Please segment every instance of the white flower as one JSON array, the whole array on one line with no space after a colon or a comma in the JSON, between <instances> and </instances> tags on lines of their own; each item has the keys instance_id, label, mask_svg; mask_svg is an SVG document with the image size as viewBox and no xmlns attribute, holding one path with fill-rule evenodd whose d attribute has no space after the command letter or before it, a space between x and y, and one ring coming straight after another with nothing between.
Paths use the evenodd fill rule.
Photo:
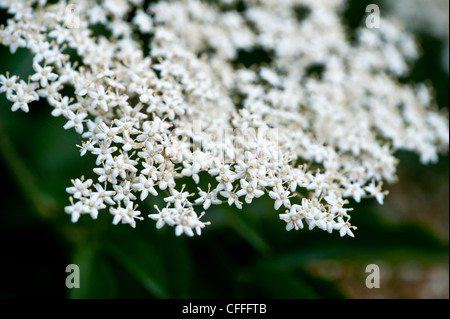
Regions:
<instances>
[{"instance_id":1,"label":"white flower","mask_svg":"<svg viewBox=\"0 0 450 319\"><path fill-rule=\"evenodd\" d=\"M157 196L158 194L154 187L154 181L151 177L147 177L141 174L138 179L138 183L136 183L132 185L133 189L135 189L141 192L140 198L142 202L144 200L147 198L148 194L152 194L153 196Z\"/></svg>"},{"instance_id":2,"label":"white flower","mask_svg":"<svg viewBox=\"0 0 450 319\"><path fill-rule=\"evenodd\" d=\"M111 127L107 125L103 122L102 122L98 124L100 133L99 131L95 136L96 138L100 140L108 139L112 140L119 134L120 130L120 128L116 127Z\"/></svg>"},{"instance_id":3,"label":"white flower","mask_svg":"<svg viewBox=\"0 0 450 319\"><path fill-rule=\"evenodd\" d=\"M200 221L200 219L203 215L204 217L205 212L202 212L200 217L193 219L195 220L191 222L192 226L195 230L198 236L202 235L201 234L201 230L207 225L210 225L210 222L204 222Z\"/></svg>"},{"instance_id":4,"label":"white flower","mask_svg":"<svg viewBox=\"0 0 450 319\"><path fill-rule=\"evenodd\" d=\"M376 186L374 181L372 181L369 185L364 188L370 195L374 196L380 205L383 205L385 193L381 188L381 184L380 184L377 186Z\"/></svg>"},{"instance_id":5,"label":"white flower","mask_svg":"<svg viewBox=\"0 0 450 319\"><path fill-rule=\"evenodd\" d=\"M132 201L128 201L125 208L120 207L120 204L117 208L111 207L110 210L111 214L114 215L113 222L114 225L116 225L120 222L122 222L122 224L126 224L125 223L129 224L134 228L136 227L136 223L135 219L143 220L141 219L143 218L138 216L142 213L141 212L136 210L137 206L134 206L134 204Z\"/></svg>"},{"instance_id":6,"label":"white flower","mask_svg":"<svg viewBox=\"0 0 450 319\"><path fill-rule=\"evenodd\" d=\"M74 109L78 106L74 105L70 105L70 101L69 97L65 96L64 97L60 97L60 100L56 99L51 99L53 103L54 108L52 112L51 111L51 115L57 117L62 115L64 116L68 116L68 112L69 110L74 111Z\"/></svg>"},{"instance_id":7,"label":"white flower","mask_svg":"<svg viewBox=\"0 0 450 319\"><path fill-rule=\"evenodd\" d=\"M175 221L174 223L173 218L174 212L173 214L174 209L169 209L171 208L166 207L161 210L160 211L157 205L153 206L157 209L158 213L159 214L150 214L147 216L153 219L153 220L157 220L156 226L159 230L161 228L166 224L170 225L171 226L175 225Z\"/></svg>"},{"instance_id":8,"label":"white flower","mask_svg":"<svg viewBox=\"0 0 450 319\"><path fill-rule=\"evenodd\" d=\"M113 199L112 201L112 196L116 195L115 194L115 191L111 191L106 189L106 185L104 186L100 185L102 184L97 183L95 186L96 191L91 192L91 196L95 196L101 199L103 199L101 200L109 205L115 205L115 201Z\"/></svg>"},{"instance_id":9,"label":"white flower","mask_svg":"<svg viewBox=\"0 0 450 319\"><path fill-rule=\"evenodd\" d=\"M14 93L8 96L8 99L14 103L10 109L14 112L20 109L25 112L29 112L29 108L28 104L37 99L32 95L31 95L25 91L25 89L21 86L17 86Z\"/></svg>"},{"instance_id":10,"label":"white flower","mask_svg":"<svg viewBox=\"0 0 450 319\"><path fill-rule=\"evenodd\" d=\"M71 215L71 221L74 223L76 223L79 219L81 215L81 214L85 213L85 212L87 209L86 205L83 204L82 201L79 201L75 203L71 200L71 205L65 207L65 211L66 213Z\"/></svg>"},{"instance_id":11,"label":"white flower","mask_svg":"<svg viewBox=\"0 0 450 319\"><path fill-rule=\"evenodd\" d=\"M114 146L111 146L111 141L109 140L102 140L101 142L100 140L98 147L93 147L89 150L92 154L97 155L96 164L97 165L99 165L104 162L109 160L110 161L113 159L112 154L117 151L118 148Z\"/></svg>"},{"instance_id":12,"label":"white flower","mask_svg":"<svg viewBox=\"0 0 450 319\"><path fill-rule=\"evenodd\" d=\"M204 211L199 218L192 207L188 208L181 207L177 209L178 215L174 219L175 225L176 223L175 229L175 233L178 237L183 233L191 237L195 235L193 231L195 229L197 234L201 236L201 229L210 224L208 223L210 222L204 223L199 220L204 215Z\"/></svg>"},{"instance_id":13,"label":"white flower","mask_svg":"<svg viewBox=\"0 0 450 319\"><path fill-rule=\"evenodd\" d=\"M102 4L107 9L107 11L111 13L118 18L120 18L128 12L129 6L129 1L123 0L110 0Z\"/></svg>"},{"instance_id":14,"label":"white flower","mask_svg":"<svg viewBox=\"0 0 450 319\"><path fill-rule=\"evenodd\" d=\"M133 174L137 172L137 168L135 167L137 163L137 162L133 160L129 157L127 153L122 153L118 156L116 156L112 159L109 159L106 161L106 165L116 169L117 170L117 174L126 182L128 182L127 177L129 174Z\"/></svg>"},{"instance_id":15,"label":"white flower","mask_svg":"<svg viewBox=\"0 0 450 319\"><path fill-rule=\"evenodd\" d=\"M309 185L307 187L308 190L315 190L315 192L317 196L321 194L323 188L327 186L327 183L325 183L325 176L326 175L318 173L320 174L312 175L310 173L309 177L311 181Z\"/></svg>"},{"instance_id":16,"label":"white flower","mask_svg":"<svg viewBox=\"0 0 450 319\"><path fill-rule=\"evenodd\" d=\"M201 164L197 162L194 162L191 164L186 161L182 163L184 167L182 171L181 172L182 175L187 176L192 176L192 178L196 184L198 184L200 180L198 173L199 173L201 168Z\"/></svg>"},{"instance_id":17,"label":"white flower","mask_svg":"<svg viewBox=\"0 0 450 319\"><path fill-rule=\"evenodd\" d=\"M181 217L176 221L178 225L177 225L175 229L175 233L178 237L179 236L184 233L189 236L191 237L194 236L193 230L192 230L194 226L194 220L188 217Z\"/></svg>"},{"instance_id":18,"label":"white flower","mask_svg":"<svg viewBox=\"0 0 450 319\"><path fill-rule=\"evenodd\" d=\"M136 199L136 196L132 193L131 188L131 183L130 181L126 181L121 185L113 185L114 191L115 189L116 194L113 199L117 202L120 201L132 201Z\"/></svg>"},{"instance_id":19,"label":"white flower","mask_svg":"<svg viewBox=\"0 0 450 319\"><path fill-rule=\"evenodd\" d=\"M319 228L323 230L327 230L327 226L325 218L327 217L327 214L321 211L317 208L313 206L310 210L305 216L309 226L309 230L311 230L315 227L317 226Z\"/></svg>"},{"instance_id":20,"label":"white flower","mask_svg":"<svg viewBox=\"0 0 450 319\"><path fill-rule=\"evenodd\" d=\"M86 118L88 114L83 112L79 113L75 113L71 110L67 110L66 116L68 119L67 123L64 125L64 129L76 128L75 129L75 130L78 134L82 134L83 132L83 122L84 118Z\"/></svg>"},{"instance_id":21,"label":"white flower","mask_svg":"<svg viewBox=\"0 0 450 319\"><path fill-rule=\"evenodd\" d=\"M303 229L304 225L303 227L302 219L304 219L304 213L300 210L302 209L300 205L295 204L291 206L290 211L286 209L286 213L282 214L279 214L279 218L287 223L286 228L287 231L291 231L290 230L295 228L295 230L302 229Z\"/></svg>"},{"instance_id":22,"label":"white flower","mask_svg":"<svg viewBox=\"0 0 450 319\"><path fill-rule=\"evenodd\" d=\"M37 64L46 59L46 63L47 62L52 58L53 52L50 48L50 43L46 42L39 42L35 41L37 42L32 42L29 46L31 51L33 51L35 55L33 59L34 64ZM35 71L39 71L37 70L35 69Z\"/></svg>"},{"instance_id":23,"label":"white flower","mask_svg":"<svg viewBox=\"0 0 450 319\"><path fill-rule=\"evenodd\" d=\"M159 134L162 134L163 132L159 122L155 122L145 121L142 125L142 134L138 135L135 139L140 142L149 140L153 142L154 141L159 141L159 142L163 141L163 137Z\"/></svg>"},{"instance_id":24,"label":"white flower","mask_svg":"<svg viewBox=\"0 0 450 319\"><path fill-rule=\"evenodd\" d=\"M143 33L150 33L152 30L153 26L152 21L149 15L143 11L142 10L138 10L132 21L138 26L140 31Z\"/></svg>"},{"instance_id":25,"label":"white flower","mask_svg":"<svg viewBox=\"0 0 450 319\"><path fill-rule=\"evenodd\" d=\"M159 187L162 191L163 190L167 189L167 187L172 188L176 186L176 183L174 179L174 175L172 171L168 170L169 171L164 171L161 175L161 177L159 181Z\"/></svg>"},{"instance_id":26,"label":"white flower","mask_svg":"<svg viewBox=\"0 0 450 319\"><path fill-rule=\"evenodd\" d=\"M145 159L147 161L149 160L154 163L164 163L165 159L163 155L161 153L165 150L163 145L150 142L146 142L144 147L141 152L138 152L138 156L141 158ZM122 142L125 144L123 148L126 148L126 142Z\"/></svg>"},{"instance_id":27,"label":"white flower","mask_svg":"<svg viewBox=\"0 0 450 319\"><path fill-rule=\"evenodd\" d=\"M356 229L355 226L351 226L347 219L347 222L344 221L342 217L338 217L338 219L335 225L334 224L334 229L340 230L339 231L341 237L347 235L351 237L354 237L354 235L351 229Z\"/></svg>"},{"instance_id":28,"label":"white flower","mask_svg":"<svg viewBox=\"0 0 450 319\"><path fill-rule=\"evenodd\" d=\"M84 156L88 151L93 151L95 145L98 142L91 139L86 142L84 141L82 141L82 146L78 145L76 146L80 148L80 156Z\"/></svg>"},{"instance_id":29,"label":"white flower","mask_svg":"<svg viewBox=\"0 0 450 319\"><path fill-rule=\"evenodd\" d=\"M333 230L335 227L336 221L334 220L335 216L331 214L328 213L326 216L326 218L324 220L326 227L326 231L331 234Z\"/></svg>"},{"instance_id":30,"label":"white flower","mask_svg":"<svg viewBox=\"0 0 450 319\"><path fill-rule=\"evenodd\" d=\"M218 192L215 188L212 192L211 190L211 186L212 185L208 184L208 190L207 192L203 191L199 188L198 187L199 193L198 193L201 197L196 199L194 203L203 203L203 207L206 211L211 205L211 204L218 205L222 203L222 201L217 198Z\"/></svg>"},{"instance_id":31,"label":"white flower","mask_svg":"<svg viewBox=\"0 0 450 319\"><path fill-rule=\"evenodd\" d=\"M142 164L144 168L141 172L143 175L148 176L153 180L156 181L158 180L158 176L160 173L154 165L150 164L147 162L143 162Z\"/></svg>"},{"instance_id":32,"label":"white flower","mask_svg":"<svg viewBox=\"0 0 450 319\"><path fill-rule=\"evenodd\" d=\"M108 182L114 185L115 184L117 183L117 178L119 175L119 170L115 167L113 167L109 162L103 163L103 167L98 167L93 169L94 173L99 174L98 181L102 183L107 181Z\"/></svg>"},{"instance_id":33,"label":"white flower","mask_svg":"<svg viewBox=\"0 0 450 319\"><path fill-rule=\"evenodd\" d=\"M362 197L366 195L365 191L364 190L359 183L356 183L348 185L348 188L344 191L343 195L346 196L353 196L354 200L359 203L360 202Z\"/></svg>"},{"instance_id":34,"label":"white flower","mask_svg":"<svg viewBox=\"0 0 450 319\"><path fill-rule=\"evenodd\" d=\"M220 195L226 198L227 198L227 202L229 205L230 206L234 204L238 209L242 209L242 202L239 201L239 197L237 195L234 191L220 191Z\"/></svg>"},{"instance_id":35,"label":"white flower","mask_svg":"<svg viewBox=\"0 0 450 319\"><path fill-rule=\"evenodd\" d=\"M289 196L290 192L284 189L284 188L281 183L278 183L269 193L270 197L275 200L274 208L277 210L283 205L287 208L290 208L290 202L289 198L293 195Z\"/></svg>"},{"instance_id":36,"label":"white flower","mask_svg":"<svg viewBox=\"0 0 450 319\"><path fill-rule=\"evenodd\" d=\"M347 211L351 210L348 208L343 208L343 206L349 201L345 201L340 198L337 198L335 194L331 193L330 195L324 197L325 201L330 205L330 213L334 215L335 214L340 214L343 216L347 216Z\"/></svg>"},{"instance_id":37,"label":"white flower","mask_svg":"<svg viewBox=\"0 0 450 319\"><path fill-rule=\"evenodd\" d=\"M108 110L108 103L111 99L111 95L107 92L106 93L103 85L99 85L98 87L94 85L91 85L88 92L89 96L93 99L91 105L93 108L98 107L100 107L103 111L107 112Z\"/></svg>"},{"instance_id":38,"label":"white flower","mask_svg":"<svg viewBox=\"0 0 450 319\"><path fill-rule=\"evenodd\" d=\"M54 106L52 102L53 101L58 99L60 95L59 91L63 88L63 85L58 81L52 81L54 82L48 84L47 86L36 91L40 97L47 98L47 100L51 106ZM62 98L69 98L66 96Z\"/></svg>"},{"instance_id":39,"label":"white flower","mask_svg":"<svg viewBox=\"0 0 450 319\"><path fill-rule=\"evenodd\" d=\"M26 42L21 36L21 32L19 31L12 31L8 36L4 38L3 43L5 45L9 45L10 52L13 54L16 53L17 49L20 47L24 47L26 46Z\"/></svg>"},{"instance_id":40,"label":"white flower","mask_svg":"<svg viewBox=\"0 0 450 319\"><path fill-rule=\"evenodd\" d=\"M86 209L93 219L97 219L99 212L99 210L106 208L106 206L103 201L103 199L97 196L93 195L92 194L89 198L84 200L84 202Z\"/></svg>"},{"instance_id":41,"label":"white flower","mask_svg":"<svg viewBox=\"0 0 450 319\"><path fill-rule=\"evenodd\" d=\"M188 192L183 192L184 189L186 185L183 185L181 191L177 191L176 189L172 188L169 189L171 196L164 197L164 201L169 203L173 203L175 206L175 208L186 207L184 206L189 206L191 205L187 199L189 197L193 195Z\"/></svg>"},{"instance_id":42,"label":"white flower","mask_svg":"<svg viewBox=\"0 0 450 319\"><path fill-rule=\"evenodd\" d=\"M219 183L215 190L219 191L224 190L230 192L233 188L233 187L232 183L235 181L236 177L235 172L234 174L231 170L230 171L228 166L221 167L223 168L218 169L220 175L216 177L216 179ZM210 170L210 174L215 174L211 172L215 170Z\"/></svg>"},{"instance_id":43,"label":"white flower","mask_svg":"<svg viewBox=\"0 0 450 319\"><path fill-rule=\"evenodd\" d=\"M91 7L89 11L89 18L91 23L94 24L100 23L103 24L107 24L108 19L107 18L105 10L99 5L94 5L96 6Z\"/></svg>"},{"instance_id":44,"label":"white flower","mask_svg":"<svg viewBox=\"0 0 450 319\"><path fill-rule=\"evenodd\" d=\"M8 96L12 95L12 93L16 85L16 81L18 78L18 77L14 75L11 78L7 72L6 78L4 75L0 75L0 93L6 92L6 96Z\"/></svg>"},{"instance_id":45,"label":"white flower","mask_svg":"<svg viewBox=\"0 0 450 319\"><path fill-rule=\"evenodd\" d=\"M74 186L66 188L66 190L69 194L73 194L73 198L79 199L82 197L90 195L89 194L89 188L92 184L94 182L90 179L84 181L84 178L79 179L71 180L71 181L73 185Z\"/></svg>"}]
</instances>

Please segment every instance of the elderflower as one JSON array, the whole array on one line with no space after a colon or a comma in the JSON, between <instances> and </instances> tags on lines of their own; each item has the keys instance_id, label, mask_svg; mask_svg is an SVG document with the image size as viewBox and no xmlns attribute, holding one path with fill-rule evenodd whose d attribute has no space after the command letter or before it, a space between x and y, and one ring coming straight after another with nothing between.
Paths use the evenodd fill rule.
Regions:
<instances>
[{"instance_id":1,"label":"elderflower","mask_svg":"<svg viewBox=\"0 0 450 319\"><path fill-rule=\"evenodd\" d=\"M27 82L12 74L0 75L0 90L12 104L12 110L28 112L33 101L47 100L52 116L65 118L64 129L73 129L80 137L80 156L90 156L95 166L88 179L76 178L66 190L70 197L65 211L74 223L88 214L94 219L109 210L114 225L121 223L134 228L144 219L155 220L156 228L173 227L176 235L198 236L209 223L203 219L215 205L228 205L244 210L262 197L273 202L273 210L286 225L286 230L314 229L353 237L356 227L350 223L352 203L374 197L382 205L386 194L382 184L395 182L398 161L394 152L404 150L417 153L424 164L437 161L438 154L448 152L449 132L448 116L434 105L431 87L400 82L397 78L406 76L419 53L412 37L395 21L383 16L378 29L358 28L353 40L349 39L341 14L346 1L285 0L244 1L239 11L235 0L226 0L226 8L213 1L181 0L151 2L116 0L80 0L75 3L79 17L65 16L69 10L66 1L0 0L0 9L6 10L9 18L5 26L0 26L0 41L13 54L19 49L29 50L33 57ZM295 12L298 7L307 7L309 14L300 20ZM137 210L139 201L154 207L151 211ZM158 209L156 196L167 206ZM259 57L249 64L245 56ZM92 32L100 25L100 35Z\"/></svg>"}]
</instances>

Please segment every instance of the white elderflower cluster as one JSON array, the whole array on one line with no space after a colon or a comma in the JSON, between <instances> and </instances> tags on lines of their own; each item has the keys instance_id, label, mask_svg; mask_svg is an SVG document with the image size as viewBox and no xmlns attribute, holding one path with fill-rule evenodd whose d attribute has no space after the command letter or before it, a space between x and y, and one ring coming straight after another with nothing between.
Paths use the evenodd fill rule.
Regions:
<instances>
[{"instance_id":1,"label":"white elderflower cluster","mask_svg":"<svg viewBox=\"0 0 450 319\"><path fill-rule=\"evenodd\" d=\"M13 54L20 49L28 49L33 55L32 73L26 81L8 73L0 76L0 89L12 103L12 111L27 111L34 100L45 99L52 108L51 115L66 118L64 129L73 129L83 139L80 148L81 156L91 156L95 164L91 177L75 179L67 190L71 197L66 211L75 223L83 214L95 218L109 209L114 224L125 223L133 226L146 217L156 221L156 227L173 226L176 234L200 235L203 228L210 224L200 218L214 205L230 205L242 210L260 197L270 198L287 230L309 228L352 236L356 227L350 224L350 199L360 202L364 198L375 198L382 205L386 193L381 186L383 181L394 182L396 178L396 150L407 150L417 153L424 164L436 161L439 153L448 151L448 116L438 111L429 88L424 85L401 84L397 78L405 76L418 54L413 38L392 21L381 19L379 29L360 28L352 41L340 16L345 1L288 0L210 1L188 0L159 1L146 5L143 0L63 1L48 3L44 0L1 0L0 5L9 15L8 23L0 28L0 41ZM147 213L138 210L138 201L153 203L156 196L163 199L166 206Z\"/></svg>"}]
</instances>

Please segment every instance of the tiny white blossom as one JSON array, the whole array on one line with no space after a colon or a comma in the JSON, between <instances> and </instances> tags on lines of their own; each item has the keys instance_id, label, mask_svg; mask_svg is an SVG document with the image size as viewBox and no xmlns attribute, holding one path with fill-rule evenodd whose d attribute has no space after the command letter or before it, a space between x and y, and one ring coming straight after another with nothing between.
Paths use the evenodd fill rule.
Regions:
<instances>
[{"instance_id":1,"label":"tiny white blossom","mask_svg":"<svg viewBox=\"0 0 450 319\"><path fill-rule=\"evenodd\" d=\"M218 192L215 188L212 192L211 190L211 186L209 183L208 187L208 191L207 192L203 191L199 188L199 193L198 193L201 197L196 199L194 203L203 203L203 207L206 211L211 205L211 204L218 205L222 203L222 201L217 198Z\"/></svg>"},{"instance_id":2,"label":"tiny white blossom","mask_svg":"<svg viewBox=\"0 0 450 319\"><path fill-rule=\"evenodd\" d=\"M286 228L287 231L290 231L292 229L298 230L299 229L303 229L304 225L303 226L302 220L305 217L303 212L301 212L301 206L296 204L291 206L290 210L286 210L286 213L282 214L279 214L279 218L287 223Z\"/></svg>"},{"instance_id":3,"label":"tiny white blossom","mask_svg":"<svg viewBox=\"0 0 450 319\"><path fill-rule=\"evenodd\" d=\"M107 185L103 186L102 185L98 183L94 185L95 187L95 191L91 193L91 196L95 196L103 200L103 202L107 203L109 205L115 205L115 201L111 198L115 195L115 191L108 190L107 191L106 186Z\"/></svg>"},{"instance_id":4,"label":"tiny white blossom","mask_svg":"<svg viewBox=\"0 0 450 319\"><path fill-rule=\"evenodd\" d=\"M170 188L170 192L171 196L165 197L164 200L166 202L175 204L175 208L178 208L191 205L187 199L189 197L193 195L188 192L183 192L185 185L183 185L181 190L179 191L173 188Z\"/></svg>"},{"instance_id":5,"label":"tiny white blossom","mask_svg":"<svg viewBox=\"0 0 450 319\"><path fill-rule=\"evenodd\" d=\"M374 196L380 205L383 205L385 193L381 188L381 185L376 186L374 181L372 181L369 185L365 187L365 189L370 195Z\"/></svg>"},{"instance_id":6,"label":"tiny white blossom","mask_svg":"<svg viewBox=\"0 0 450 319\"><path fill-rule=\"evenodd\" d=\"M66 188L66 190L69 194L73 194L73 198L79 199L84 196L88 196L89 194L89 188L92 184L94 182L90 179L84 181L84 178L79 179L71 180L71 181L73 185L74 186Z\"/></svg>"},{"instance_id":7,"label":"tiny white blossom","mask_svg":"<svg viewBox=\"0 0 450 319\"><path fill-rule=\"evenodd\" d=\"M220 195L226 198L227 198L227 202L229 206L230 206L234 204L238 209L242 209L242 202L239 201L239 197L237 195L234 191L220 191Z\"/></svg>"},{"instance_id":8,"label":"tiny white blossom","mask_svg":"<svg viewBox=\"0 0 450 319\"><path fill-rule=\"evenodd\" d=\"M137 207L136 207L132 201L128 201L125 208L119 206L116 208L111 206L110 211L113 216L114 216L113 220L113 224L116 225L120 222L122 222L122 224L128 224L132 226L134 228L136 227L136 223L135 219L137 219L141 220L143 218L138 216L142 213L141 212L136 210Z\"/></svg>"},{"instance_id":9,"label":"tiny white blossom","mask_svg":"<svg viewBox=\"0 0 450 319\"><path fill-rule=\"evenodd\" d=\"M328 215L326 213L322 212L317 208L316 207L312 207L312 209L306 215L306 220L308 224L310 230L314 229L316 226L321 229L323 230L327 230L327 227L325 219Z\"/></svg>"},{"instance_id":10,"label":"tiny white blossom","mask_svg":"<svg viewBox=\"0 0 450 319\"><path fill-rule=\"evenodd\" d=\"M116 194L113 199L117 202L126 200L131 201L136 200L136 196L133 193L131 189L131 182L127 181L122 184L124 185L113 185L114 191L115 189Z\"/></svg>"},{"instance_id":11,"label":"tiny white blossom","mask_svg":"<svg viewBox=\"0 0 450 319\"><path fill-rule=\"evenodd\" d=\"M93 99L91 105L93 107L100 107L103 111L107 112L108 110L108 103L111 99L111 95L107 92L106 93L103 85L96 86L92 85L89 90L88 92L89 96Z\"/></svg>"},{"instance_id":12,"label":"tiny white blossom","mask_svg":"<svg viewBox=\"0 0 450 319\"><path fill-rule=\"evenodd\" d=\"M284 189L284 188L281 183L278 183L273 189L273 190L269 192L269 196L273 199L275 200L274 208L277 210L283 205L287 208L290 208L290 202L289 198L293 195L289 196L290 192Z\"/></svg>"},{"instance_id":13,"label":"tiny white blossom","mask_svg":"<svg viewBox=\"0 0 450 319\"><path fill-rule=\"evenodd\" d=\"M27 93L23 87L21 86L20 86L15 89L15 92L8 96L8 99L14 103L10 109L14 112L20 109L25 112L29 112L29 108L28 104L33 101L36 100L34 96Z\"/></svg>"},{"instance_id":14,"label":"tiny white blossom","mask_svg":"<svg viewBox=\"0 0 450 319\"><path fill-rule=\"evenodd\" d=\"M153 26L151 18L148 14L141 10L137 10L135 17L133 18L133 22L138 26L140 31L143 33L150 33L152 30Z\"/></svg>"},{"instance_id":15,"label":"tiny white blossom","mask_svg":"<svg viewBox=\"0 0 450 319\"><path fill-rule=\"evenodd\" d=\"M88 212L91 216L93 219L97 219L99 212L99 210L106 208L106 206L103 201L103 199L97 196L91 194L91 196L87 199L85 199L85 205Z\"/></svg>"},{"instance_id":16,"label":"tiny white blossom","mask_svg":"<svg viewBox=\"0 0 450 319\"><path fill-rule=\"evenodd\" d=\"M160 211L157 205L154 206L158 213L159 214L150 214L147 216L153 219L153 220L157 220L156 227L159 229L163 227L166 224L170 226L174 226L175 224L175 220L174 222L173 218L175 214L173 213L174 209L171 209L167 207L165 207L161 210Z\"/></svg>"},{"instance_id":17,"label":"tiny white blossom","mask_svg":"<svg viewBox=\"0 0 450 319\"><path fill-rule=\"evenodd\" d=\"M158 194L154 187L154 181L151 177L147 177L143 175L140 175L138 179L138 183L136 183L132 185L133 189L135 189L141 192L141 193L140 197L141 201L145 200L149 194L154 195L152 196L157 196Z\"/></svg>"},{"instance_id":18,"label":"tiny white blossom","mask_svg":"<svg viewBox=\"0 0 450 319\"><path fill-rule=\"evenodd\" d=\"M5 92L6 96L11 96L16 85L16 80L17 82L18 77L14 75L11 78L7 72L6 78L4 75L0 75L0 93L1 93Z\"/></svg>"},{"instance_id":19,"label":"tiny white blossom","mask_svg":"<svg viewBox=\"0 0 450 319\"><path fill-rule=\"evenodd\" d=\"M257 198L261 197L264 193L263 191L257 188L257 181L258 180L254 179L249 182L243 179L240 180L240 181L242 189L235 194L239 197L245 195L246 195L245 199L246 203L250 204L255 197Z\"/></svg>"},{"instance_id":20,"label":"tiny white blossom","mask_svg":"<svg viewBox=\"0 0 450 319\"><path fill-rule=\"evenodd\" d=\"M334 228L338 230L339 230L340 236L342 237L346 235L351 236L349 237L354 237L354 235L352 231L351 230L352 228L355 229L355 227L351 225L348 221L344 221L342 217L338 217L337 223L335 224Z\"/></svg>"},{"instance_id":21,"label":"tiny white blossom","mask_svg":"<svg viewBox=\"0 0 450 319\"><path fill-rule=\"evenodd\" d=\"M80 201L79 201L75 203L71 200L71 205L65 207L65 211L66 213L71 215L71 221L74 223L76 223L79 219L81 215L82 214L86 211L87 207Z\"/></svg>"},{"instance_id":22,"label":"tiny white blossom","mask_svg":"<svg viewBox=\"0 0 450 319\"><path fill-rule=\"evenodd\" d=\"M230 192L233 188L233 187L232 183L235 181L236 177L235 172L234 174L231 170L230 171L228 166L224 166L219 169L217 169L219 176L216 177L216 179L219 183L217 187L216 186L217 191L219 191L224 190ZM216 170L210 170L210 174L214 175Z\"/></svg>"},{"instance_id":23,"label":"tiny white blossom","mask_svg":"<svg viewBox=\"0 0 450 319\"><path fill-rule=\"evenodd\" d=\"M76 107L76 105L70 105L70 101L69 97L65 96L58 99L52 99L54 108L52 112L51 111L51 115L57 117L62 115L64 116L68 116L68 110L73 111Z\"/></svg>"},{"instance_id":24,"label":"tiny white blossom","mask_svg":"<svg viewBox=\"0 0 450 319\"><path fill-rule=\"evenodd\" d=\"M68 110L66 114L66 115L68 119L67 123L64 125L64 129L69 130L67 129L74 128L75 128L75 130L78 134L82 134L83 132L83 122L84 118L86 118L88 114L86 113L74 113L73 111L69 110Z\"/></svg>"}]
</instances>

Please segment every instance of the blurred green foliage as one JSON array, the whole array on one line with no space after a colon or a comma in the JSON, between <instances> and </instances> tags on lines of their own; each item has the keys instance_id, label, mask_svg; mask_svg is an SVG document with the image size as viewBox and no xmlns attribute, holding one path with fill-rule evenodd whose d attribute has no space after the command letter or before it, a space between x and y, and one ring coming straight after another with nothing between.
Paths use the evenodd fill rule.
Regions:
<instances>
[{"instance_id":1,"label":"blurred green foliage","mask_svg":"<svg viewBox=\"0 0 450 319\"><path fill-rule=\"evenodd\" d=\"M381 260L396 263L413 260L425 264L441 263L448 265L448 239L443 239L421 223L393 223L378 213L383 209L370 199L355 207L352 223L358 226L355 238L340 238L337 233L329 235L321 231L284 231L285 223L279 220L272 201L265 196L239 211L223 206L210 209L207 216L214 224L204 229L202 236L193 238L176 237L172 228L156 229L154 223L147 219L133 229L127 225L112 226L110 214L104 210L96 222L84 215L77 224L71 224L69 216L64 213L64 206L68 204L65 188L69 186L70 180L84 173L92 177L93 159L90 155L80 157L76 144L80 144L80 138L75 132L63 130L64 119L51 117L49 106L42 102L31 104L29 114L10 112L10 104L2 94L0 98L0 166L2 186L0 216L0 249L2 253L0 270L4 274L0 288L0 297L13 298L217 298L225 297L248 298L346 298L345 289L328 279L319 277L306 270L306 266L315 261L334 260L345 263L360 262L368 264ZM429 80L435 86L439 105L448 105L448 76L437 65L436 52L440 51L441 42L419 34L425 53L413 70L411 81ZM422 167L412 154L401 154L401 175L422 176L419 182L433 184L434 180L426 180L427 176L445 175L444 182L448 184L448 156L442 157L438 165ZM24 49L11 56L5 47L0 47L0 73L11 72L25 78L31 73L31 56ZM79 265L81 272L81 289L69 289L65 288L66 266L71 263ZM353 1L345 16L353 28L364 14L365 1ZM147 200L140 208L144 217L150 212L154 203ZM364 285L364 268L357 279ZM441 201L448 207L448 196Z\"/></svg>"}]
</instances>

